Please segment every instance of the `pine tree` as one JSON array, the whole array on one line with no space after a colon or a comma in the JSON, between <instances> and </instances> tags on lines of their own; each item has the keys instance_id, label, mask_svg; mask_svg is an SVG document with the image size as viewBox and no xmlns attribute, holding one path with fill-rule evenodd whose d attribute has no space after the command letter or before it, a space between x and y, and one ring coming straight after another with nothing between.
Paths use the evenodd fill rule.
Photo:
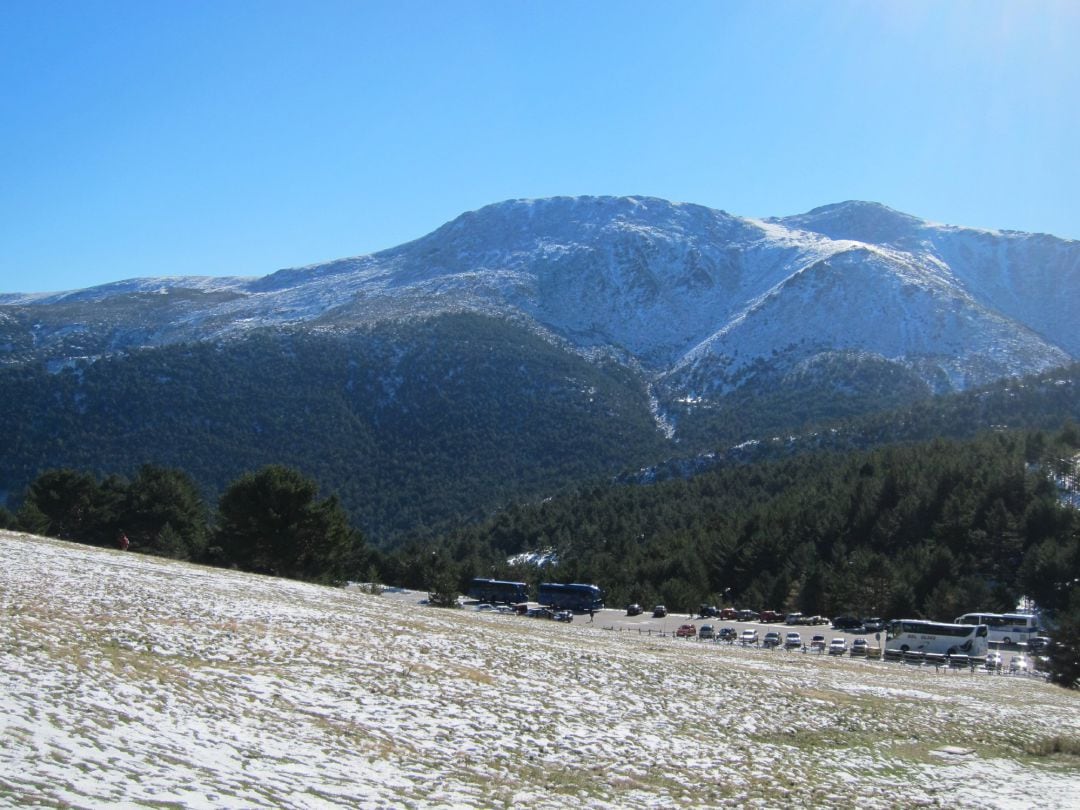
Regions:
<instances>
[{"instance_id":1,"label":"pine tree","mask_svg":"<svg viewBox=\"0 0 1080 810\"><path fill-rule=\"evenodd\" d=\"M252 571L308 580L334 581L359 572L358 566L362 558L363 539L348 524L347 518L336 498L318 500L316 484L291 468L273 465L242 477L231 485L220 500L218 526L214 541L221 550L222 562Z\"/></svg>"}]
</instances>

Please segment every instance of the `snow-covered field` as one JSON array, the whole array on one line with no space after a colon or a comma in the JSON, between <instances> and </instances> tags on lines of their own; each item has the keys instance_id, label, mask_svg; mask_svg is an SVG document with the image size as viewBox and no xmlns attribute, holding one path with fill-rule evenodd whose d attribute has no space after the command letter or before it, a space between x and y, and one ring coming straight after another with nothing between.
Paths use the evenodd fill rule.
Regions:
<instances>
[{"instance_id":1,"label":"snow-covered field","mask_svg":"<svg viewBox=\"0 0 1080 810\"><path fill-rule=\"evenodd\" d=\"M1080 696L1030 678L950 673L863 661L741 649L507 616L425 608L392 598L213 569L0 532L0 805L52 807L481 807L530 808L788 807L1079 807Z\"/></svg>"}]
</instances>

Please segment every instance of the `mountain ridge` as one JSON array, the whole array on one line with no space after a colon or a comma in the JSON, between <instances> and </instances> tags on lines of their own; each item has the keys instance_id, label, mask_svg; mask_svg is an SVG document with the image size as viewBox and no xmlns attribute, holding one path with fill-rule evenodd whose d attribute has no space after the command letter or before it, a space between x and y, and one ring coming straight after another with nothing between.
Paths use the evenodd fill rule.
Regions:
<instances>
[{"instance_id":1,"label":"mountain ridge","mask_svg":"<svg viewBox=\"0 0 1080 810\"><path fill-rule=\"evenodd\" d=\"M1080 355L1080 339L1071 328L1071 314L1080 304L1080 243L1043 236L939 226L876 203L851 201L818 207L803 215L756 220L689 203L673 203L653 197L557 197L537 200L509 200L466 212L421 238L375 253L282 270L260 278L146 278L55 294L0 295L1 362L61 361L142 346L225 338L254 329L294 326L322 329L348 329L396 320L465 311L525 320L583 353L599 349L630 357L655 378L677 387L681 371L707 354L703 347L724 347L724 358L713 366L718 391L738 384L740 370L793 350L776 318L799 324L798 312L818 314L829 325L789 361L803 362L813 350L868 350L916 371L930 385L955 389L1062 363ZM770 317L775 327L754 345L730 346L730 336L743 333L748 319ZM938 362L928 344L964 344L958 360ZM883 341L882 321L904 322L903 334ZM80 355L73 333L94 345ZM921 295L918 312L901 305ZM859 302L878 305L875 311L862 313ZM100 311L104 305L116 310L112 320Z\"/></svg>"}]
</instances>

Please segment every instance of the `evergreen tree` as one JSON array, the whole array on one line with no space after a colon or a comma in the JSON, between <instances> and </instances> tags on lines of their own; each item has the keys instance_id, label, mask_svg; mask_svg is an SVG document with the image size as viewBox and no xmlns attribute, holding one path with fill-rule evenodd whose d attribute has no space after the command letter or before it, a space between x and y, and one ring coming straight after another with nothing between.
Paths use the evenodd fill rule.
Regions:
<instances>
[{"instance_id":1,"label":"evergreen tree","mask_svg":"<svg viewBox=\"0 0 1080 810\"><path fill-rule=\"evenodd\" d=\"M460 585L461 574L459 568L443 555L438 553L432 553L431 558L427 564L424 578L429 594L429 604L438 607L458 607L458 598L461 592Z\"/></svg>"},{"instance_id":2,"label":"evergreen tree","mask_svg":"<svg viewBox=\"0 0 1080 810\"><path fill-rule=\"evenodd\" d=\"M13 513L4 506L0 506L0 529L15 529L17 526L17 518Z\"/></svg>"},{"instance_id":3,"label":"evergreen tree","mask_svg":"<svg viewBox=\"0 0 1080 810\"><path fill-rule=\"evenodd\" d=\"M1071 689L1080 689L1080 583L1074 582L1073 593L1068 608L1058 614L1058 621L1053 633L1052 640L1048 653L1050 681Z\"/></svg>"},{"instance_id":4,"label":"evergreen tree","mask_svg":"<svg viewBox=\"0 0 1080 810\"><path fill-rule=\"evenodd\" d=\"M123 513L124 530L136 548L160 555L182 559L201 559L206 550L208 529L206 509L194 481L184 471L145 464L139 470L127 489Z\"/></svg>"},{"instance_id":5,"label":"evergreen tree","mask_svg":"<svg viewBox=\"0 0 1080 810\"><path fill-rule=\"evenodd\" d=\"M59 469L45 472L34 481L29 488L19 520L22 530L67 540L104 545L111 540L110 525L114 517L103 510L102 492L96 480L88 474L69 469Z\"/></svg>"},{"instance_id":6,"label":"evergreen tree","mask_svg":"<svg viewBox=\"0 0 1080 810\"><path fill-rule=\"evenodd\" d=\"M362 558L362 539L356 531L350 528L344 512L335 497L318 501L316 484L291 468L273 465L242 477L232 484L220 499L215 542L221 550L222 562L252 571L308 580L333 581L358 572L357 566Z\"/></svg>"}]
</instances>

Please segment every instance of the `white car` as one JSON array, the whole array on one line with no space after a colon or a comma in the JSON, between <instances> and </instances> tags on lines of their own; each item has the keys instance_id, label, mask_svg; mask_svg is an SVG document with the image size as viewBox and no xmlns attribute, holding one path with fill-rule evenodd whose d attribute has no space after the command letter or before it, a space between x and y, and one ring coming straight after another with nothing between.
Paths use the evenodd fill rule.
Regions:
<instances>
[{"instance_id":1,"label":"white car","mask_svg":"<svg viewBox=\"0 0 1080 810\"><path fill-rule=\"evenodd\" d=\"M831 640L829 647L829 655L844 655L847 650L847 643L845 638L841 637L836 637Z\"/></svg>"},{"instance_id":2,"label":"white car","mask_svg":"<svg viewBox=\"0 0 1080 810\"><path fill-rule=\"evenodd\" d=\"M994 650L987 653L985 664L985 668L990 671L1001 671L1003 664L1003 659L1002 654L998 651Z\"/></svg>"},{"instance_id":3,"label":"white car","mask_svg":"<svg viewBox=\"0 0 1080 810\"><path fill-rule=\"evenodd\" d=\"M866 656L868 651L868 640L860 637L853 640L850 652L851 656Z\"/></svg>"},{"instance_id":4,"label":"white car","mask_svg":"<svg viewBox=\"0 0 1080 810\"><path fill-rule=\"evenodd\" d=\"M759 641L758 631L755 629L744 629L740 636L740 642L744 645L752 644L753 645L757 645Z\"/></svg>"},{"instance_id":5,"label":"white car","mask_svg":"<svg viewBox=\"0 0 1080 810\"><path fill-rule=\"evenodd\" d=\"M1014 656L1010 659L1009 668L1009 672L1015 674L1028 674L1030 667L1028 660L1022 656Z\"/></svg>"},{"instance_id":6,"label":"white car","mask_svg":"<svg viewBox=\"0 0 1080 810\"><path fill-rule=\"evenodd\" d=\"M802 645L801 635L796 632L790 632L786 634L784 645L785 649L791 649L800 648Z\"/></svg>"}]
</instances>

